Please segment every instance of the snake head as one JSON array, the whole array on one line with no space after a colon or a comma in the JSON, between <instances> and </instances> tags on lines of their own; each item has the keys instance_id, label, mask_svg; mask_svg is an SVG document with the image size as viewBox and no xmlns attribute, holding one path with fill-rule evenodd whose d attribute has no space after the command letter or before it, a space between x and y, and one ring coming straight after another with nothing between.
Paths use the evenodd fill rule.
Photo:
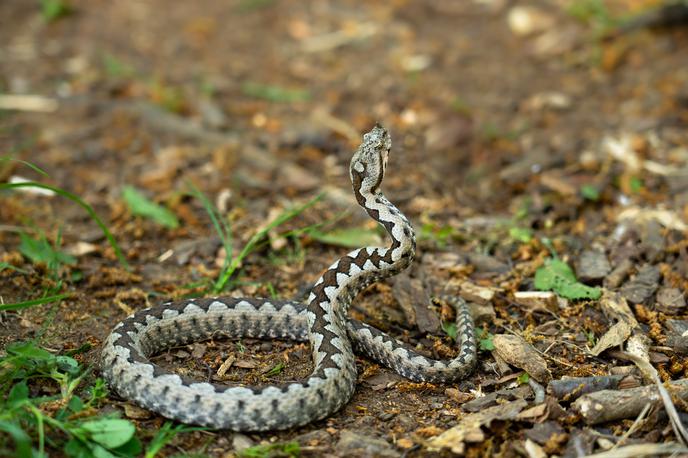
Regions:
<instances>
[{"instance_id":1,"label":"snake head","mask_svg":"<svg viewBox=\"0 0 688 458\"><path fill-rule=\"evenodd\" d=\"M357 196L369 193L376 193L381 183L384 176L387 161L391 146L391 139L389 134L385 128L377 124L372 130L363 136L363 141L354 154L351 161L350 168L350 175L355 192Z\"/></svg>"}]
</instances>

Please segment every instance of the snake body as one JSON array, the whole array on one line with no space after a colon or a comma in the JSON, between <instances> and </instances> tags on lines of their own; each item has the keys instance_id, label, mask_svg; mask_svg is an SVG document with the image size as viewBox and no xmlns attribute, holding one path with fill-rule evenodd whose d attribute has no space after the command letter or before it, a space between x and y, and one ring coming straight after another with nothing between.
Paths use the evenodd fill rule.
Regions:
<instances>
[{"instance_id":1,"label":"snake body","mask_svg":"<svg viewBox=\"0 0 688 458\"><path fill-rule=\"evenodd\" d=\"M391 143L389 135L380 125L366 134L351 161L350 175L356 199L372 218L384 226L393 241L390 247L366 247L352 251L332 264L313 286L306 305L295 301L279 301L264 299L219 297L169 302L136 312L117 325L106 340L101 357L102 372L110 387L122 396L148 409L181 422L237 431L257 431L283 429L301 425L327 417L347 403L353 394L357 377L354 351L367 356L415 381L450 382L464 377L470 373L477 359L473 322L463 301L453 300L457 310L457 334L461 349L456 359L445 361L426 358L376 328L346 316L353 297L371 283L398 273L410 264L415 252L415 235L409 221L380 191ZM229 386L197 381L166 371L147 358L163 349L211 338L218 335L235 338L287 339L310 342L314 367L312 374L301 382L259 386Z\"/></svg>"}]
</instances>

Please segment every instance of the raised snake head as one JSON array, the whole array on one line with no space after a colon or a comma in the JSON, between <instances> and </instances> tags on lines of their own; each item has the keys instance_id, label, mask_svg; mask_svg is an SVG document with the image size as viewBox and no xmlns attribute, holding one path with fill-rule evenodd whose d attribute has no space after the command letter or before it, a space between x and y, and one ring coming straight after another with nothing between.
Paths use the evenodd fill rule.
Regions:
<instances>
[{"instance_id":1,"label":"raised snake head","mask_svg":"<svg viewBox=\"0 0 688 458\"><path fill-rule=\"evenodd\" d=\"M359 200L367 193L375 194L378 190L384 176L387 161L391 146L391 139L389 134L385 128L377 124L372 130L363 136L363 141L352 157L350 165L350 175L355 194Z\"/></svg>"}]
</instances>

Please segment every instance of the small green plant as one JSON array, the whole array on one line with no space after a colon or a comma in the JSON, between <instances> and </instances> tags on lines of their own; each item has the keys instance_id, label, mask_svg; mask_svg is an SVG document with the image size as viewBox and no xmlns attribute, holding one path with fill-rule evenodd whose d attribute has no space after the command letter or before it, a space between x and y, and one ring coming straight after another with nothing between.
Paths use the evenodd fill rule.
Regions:
<instances>
[{"instance_id":1,"label":"small green plant","mask_svg":"<svg viewBox=\"0 0 688 458\"><path fill-rule=\"evenodd\" d=\"M528 373L527 372L523 372L517 377L517 381L520 385L524 385L529 383L530 379L530 377Z\"/></svg>"},{"instance_id":2,"label":"small green plant","mask_svg":"<svg viewBox=\"0 0 688 458\"><path fill-rule=\"evenodd\" d=\"M22 188L26 187L44 189L73 201L83 208L102 231L111 247L112 247L121 265L129 270L129 266L118 245L114 237L107 227L98 216L92 207L76 195L72 193L57 187L37 182L29 181L30 182L8 183L0 183L0 191L9 189ZM34 165L32 168L38 169ZM8 158L0 158L1 159L10 159Z\"/></svg>"},{"instance_id":3,"label":"small green plant","mask_svg":"<svg viewBox=\"0 0 688 458\"><path fill-rule=\"evenodd\" d=\"M131 186L125 186L122 195L124 200L132 214L151 219L158 224L171 229L179 228L179 222L175 214L168 209L153 202L146 197L138 190Z\"/></svg>"},{"instance_id":4,"label":"small green plant","mask_svg":"<svg viewBox=\"0 0 688 458\"><path fill-rule=\"evenodd\" d=\"M442 248L446 247L456 233L455 229L451 226L447 225L439 225L432 222L427 222L421 226L418 236L419 240L429 240L434 242L438 248Z\"/></svg>"},{"instance_id":5,"label":"small green plant","mask_svg":"<svg viewBox=\"0 0 688 458\"><path fill-rule=\"evenodd\" d=\"M283 456L291 458L296 458L301 456L301 452L299 443L295 441L282 443L262 445L258 445L245 449L237 454L241 458L267 458L275 456Z\"/></svg>"},{"instance_id":6,"label":"small green plant","mask_svg":"<svg viewBox=\"0 0 688 458\"><path fill-rule=\"evenodd\" d=\"M591 201L598 201L600 197L600 191L594 185L586 184L580 187L580 195L584 198Z\"/></svg>"},{"instance_id":7,"label":"small green plant","mask_svg":"<svg viewBox=\"0 0 688 458\"><path fill-rule=\"evenodd\" d=\"M601 292L600 288L588 286L578 282L572 269L563 261L555 258L547 260L543 266L537 269L535 276L534 285L537 290L544 291L553 291L563 297L570 299L597 299L601 296Z\"/></svg>"},{"instance_id":8,"label":"small green plant","mask_svg":"<svg viewBox=\"0 0 688 458\"><path fill-rule=\"evenodd\" d=\"M102 57L102 62L106 75L111 78L120 79L132 78L136 73L133 67L129 65L117 57L106 52Z\"/></svg>"},{"instance_id":9,"label":"small green plant","mask_svg":"<svg viewBox=\"0 0 688 458\"><path fill-rule=\"evenodd\" d=\"M33 263L45 263L50 271L57 271L62 264L73 265L77 264L76 258L61 251L57 247L60 243L60 238L59 233L55 247L53 247L43 234L38 238L33 238L24 232L20 232L20 244L18 248L21 253Z\"/></svg>"},{"instance_id":10,"label":"small green plant","mask_svg":"<svg viewBox=\"0 0 688 458\"><path fill-rule=\"evenodd\" d=\"M285 366L283 362L279 362L266 372L265 375L267 377L272 377L281 373Z\"/></svg>"},{"instance_id":11,"label":"small green plant","mask_svg":"<svg viewBox=\"0 0 688 458\"><path fill-rule=\"evenodd\" d=\"M198 427L192 427L181 424L174 426L172 422L167 421L157 432L148 445L145 453L144 458L154 458L160 450L176 436L181 433L197 431L204 431L208 428Z\"/></svg>"},{"instance_id":12,"label":"small green plant","mask_svg":"<svg viewBox=\"0 0 688 458\"><path fill-rule=\"evenodd\" d=\"M288 209L283 212L267 225L253 235L239 253L238 255L232 256L231 250L226 252L226 261L213 287L213 291L216 293L222 292L229 285L227 284L243 261L252 251L258 247L261 241L265 239L269 232L297 216L313 205L322 198L323 194L320 194L304 204L291 209ZM225 229L222 229L222 224L218 223L215 227L221 237L226 236ZM227 250L227 244L224 249Z\"/></svg>"},{"instance_id":13,"label":"small green plant","mask_svg":"<svg viewBox=\"0 0 688 458\"><path fill-rule=\"evenodd\" d=\"M51 22L68 15L72 12L72 8L68 2L64 0L40 0L41 14L43 18L46 22Z\"/></svg>"},{"instance_id":14,"label":"small green plant","mask_svg":"<svg viewBox=\"0 0 688 458\"><path fill-rule=\"evenodd\" d=\"M68 355L55 355L37 346L32 342L16 342L6 346L6 355L0 358L0 430L7 435L0 435L0 456L43 457L49 456L47 450L62 450L67 456L130 457L137 456L141 450L140 442L135 438L135 426L130 421L114 418L93 416L94 409L107 394L103 379L96 379L84 389L79 389L89 373L89 369L83 369L77 361Z\"/></svg>"},{"instance_id":15,"label":"small green plant","mask_svg":"<svg viewBox=\"0 0 688 458\"><path fill-rule=\"evenodd\" d=\"M533 237L532 230L526 228L514 226L509 229L509 236L513 239L519 242L524 243L528 243L532 241Z\"/></svg>"},{"instance_id":16,"label":"small green plant","mask_svg":"<svg viewBox=\"0 0 688 458\"><path fill-rule=\"evenodd\" d=\"M238 6L238 10L242 12L246 12L259 9L265 8L271 6L275 3L275 0L241 0Z\"/></svg>"},{"instance_id":17,"label":"small green plant","mask_svg":"<svg viewBox=\"0 0 688 458\"><path fill-rule=\"evenodd\" d=\"M284 103L299 102L310 100L311 96L307 90L288 89L272 85L268 85L252 82L247 82L242 85L242 91L245 95L274 102L280 102Z\"/></svg>"},{"instance_id":18,"label":"small green plant","mask_svg":"<svg viewBox=\"0 0 688 458\"><path fill-rule=\"evenodd\" d=\"M39 305L47 304L53 302L57 302L71 296L68 294L59 294L55 295L45 296L38 299L28 300L16 303L4 304L0 304L0 311L14 311L34 306Z\"/></svg>"},{"instance_id":19,"label":"small green plant","mask_svg":"<svg viewBox=\"0 0 688 458\"><path fill-rule=\"evenodd\" d=\"M453 321L442 321L441 325L442 331L454 341L456 341L457 337L457 327L455 322Z\"/></svg>"},{"instance_id":20,"label":"small green plant","mask_svg":"<svg viewBox=\"0 0 688 458\"><path fill-rule=\"evenodd\" d=\"M493 340L494 335L489 332L486 328L476 328L476 335L478 336L478 340L479 350L484 351L493 351L495 348Z\"/></svg>"},{"instance_id":21,"label":"small green plant","mask_svg":"<svg viewBox=\"0 0 688 458\"><path fill-rule=\"evenodd\" d=\"M357 248L363 246L377 245L380 239L378 231L374 229L360 228L341 228L325 232L315 229L308 231L308 235L315 240L321 243L348 248Z\"/></svg>"}]
</instances>

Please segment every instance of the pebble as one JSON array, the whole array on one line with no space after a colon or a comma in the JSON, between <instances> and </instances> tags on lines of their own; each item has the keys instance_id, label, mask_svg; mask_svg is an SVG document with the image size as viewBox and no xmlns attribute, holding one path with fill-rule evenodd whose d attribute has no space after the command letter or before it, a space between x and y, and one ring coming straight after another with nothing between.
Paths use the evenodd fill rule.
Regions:
<instances>
[{"instance_id":1,"label":"pebble","mask_svg":"<svg viewBox=\"0 0 688 458\"><path fill-rule=\"evenodd\" d=\"M340 435L340 439L336 447L338 456L375 457L397 457L402 456L395 450L384 440L347 430L343 430Z\"/></svg>"},{"instance_id":2,"label":"pebble","mask_svg":"<svg viewBox=\"0 0 688 458\"><path fill-rule=\"evenodd\" d=\"M680 313L680 310L686 307L686 301L681 291L677 288L661 287L657 293L656 300L656 309L659 311L670 314L676 314Z\"/></svg>"},{"instance_id":3,"label":"pebble","mask_svg":"<svg viewBox=\"0 0 688 458\"><path fill-rule=\"evenodd\" d=\"M590 282L596 282L605 278L612 269L610 264L605 254L599 251L587 250L582 252L576 264L576 274L579 280L585 283Z\"/></svg>"},{"instance_id":4,"label":"pebble","mask_svg":"<svg viewBox=\"0 0 688 458\"><path fill-rule=\"evenodd\" d=\"M649 265L645 265L640 269L635 278L623 285L620 292L627 300L633 303L642 303L651 297L658 287L658 283L660 276L660 271L657 266Z\"/></svg>"},{"instance_id":5,"label":"pebble","mask_svg":"<svg viewBox=\"0 0 688 458\"><path fill-rule=\"evenodd\" d=\"M254 446L254 441L247 436L242 434L237 433L233 435L232 442L232 447L234 451L240 452L250 447Z\"/></svg>"},{"instance_id":6,"label":"pebble","mask_svg":"<svg viewBox=\"0 0 688 458\"><path fill-rule=\"evenodd\" d=\"M553 26L554 22L554 18L540 9L530 6L515 6L508 11L507 20L510 29L516 36L526 36L545 31Z\"/></svg>"}]
</instances>

